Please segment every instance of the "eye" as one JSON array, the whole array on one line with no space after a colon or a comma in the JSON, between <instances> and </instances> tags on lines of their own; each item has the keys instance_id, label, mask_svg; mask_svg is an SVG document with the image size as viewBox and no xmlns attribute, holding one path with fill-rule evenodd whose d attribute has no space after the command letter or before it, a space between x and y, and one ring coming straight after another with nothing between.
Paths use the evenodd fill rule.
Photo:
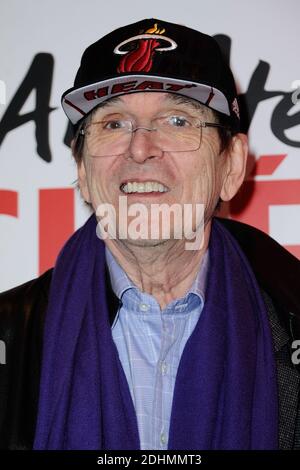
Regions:
<instances>
[{"instance_id":1,"label":"eye","mask_svg":"<svg viewBox=\"0 0 300 470\"><path fill-rule=\"evenodd\" d=\"M186 117L182 116L173 115L171 116L166 117L168 125L176 127L187 127L191 126L191 123Z\"/></svg>"},{"instance_id":2,"label":"eye","mask_svg":"<svg viewBox=\"0 0 300 470\"><path fill-rule=\"evenodd\" d=\"M128 124L127 121L118 119L119 120L110 120L102 121L102 129L105 130L117 130L124 129L128 128Z\"/></svg>"}]
</instances>

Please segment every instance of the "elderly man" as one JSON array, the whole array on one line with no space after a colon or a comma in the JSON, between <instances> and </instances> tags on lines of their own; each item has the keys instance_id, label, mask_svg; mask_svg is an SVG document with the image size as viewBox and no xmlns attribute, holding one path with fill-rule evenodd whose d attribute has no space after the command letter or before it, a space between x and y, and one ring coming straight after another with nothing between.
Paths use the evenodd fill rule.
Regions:
<instances>
[{"instance_id":1,"label":"elderly man","mask_svg":"<svg viewBox=\"0 0 300 470\"><path fill-rule=\"evenodd\" d=\"M78 169L78 181L82 196L93 210L93 215L65 244L52 271L1 296L1 333L7 344L7 365L1 371L1 443L7 448L64 449L260 449L296 448L300 446L299 374L292 360L292 344L299 334L299 263L274 241L254 228L214 217L219 201L229 201L238 191L244 179L247 154L247 137L239 131L239 110L233 77L214 39L189 28L159 20L147 19L112 32L85 50L73 87L62 95L62 106L76 130L72 146ZM162 218L151 210L158 207L167 210ZM137 207L140 212L138 223L133 218Z\"/></svg>"}]
</instances>

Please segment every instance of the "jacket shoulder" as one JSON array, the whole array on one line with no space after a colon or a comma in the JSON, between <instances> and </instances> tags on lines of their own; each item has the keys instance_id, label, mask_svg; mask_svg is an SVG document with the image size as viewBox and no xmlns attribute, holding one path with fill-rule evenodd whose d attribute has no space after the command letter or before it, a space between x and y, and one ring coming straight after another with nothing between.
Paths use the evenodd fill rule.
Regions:
<instances>
[{"instance_id":1,"label":"jacket shoulder","mask_svg":"<svg viewBox=\"0 0 300 470\"><path fill-rule=\"evenodd\" d=\"M231 219L222 219L217 219L225 226L236 239L247 258L251 266L260 287L271 299L276 310L278 319L290 338L289 340L291 345L293 340L300 338L300 261L268 235L258 229L247 224L235 221ZM295 367L300 371L300 364Z\"/></svg>"},{"instance_id":2,"label":"jacket shoulder","mask_svg":"<svg viewBox=\"0 0 300 470\"><path fill-rule=\"evenodd\" d=\"M268 235L258 229L247 224L235 221L231 219L217 219L228 229L238 242L246 256L260 285L271 297L275 303L283 309L293 313L300 319L300 261Z\"/></svg>"},{"instance_id":3,"label":"jacket shoulder","mask_svg":"<svg viewBox=\"0 0 300 470\"><path fill-rule=\"evenodd\" d=\"M0 366L0 449L28 449L32 448L35 426L38 397L44 318L48 302L48 293L52 276L52 268L39 277L0 294L0 338L5 346L5 361Z\"/></svg>"},{"instance_id":4,"label":"jacket shoulder","mask_svg":"<svg viewBox=\"0 0 300 470\"><path fill-rule=\"evenodd\" d=\"M39 311L39 307L44 307L48 301L48 294L52 276L53 269L50 269L40 276L23 284L8 290L0 294L0 338L9 341L13 331L7 329L10 327L17 329L18 325L22 324L27 326L35 312Z\"/></svg>"},{"instance_id":5,"label":"jacket shoulder","mask_svg":"<svg viewBox=\"0 0 300 470\"><path fill-rule=\"evenodd\" d=\"M48 298L48 291L51 281L52 276L53 268L48 270L40 276L20 285L0 293L0 312L12 311L14 307L17 307L19 303L32 300L36 298L36 294L38 291L43 298Z\"/></svg>"}]
</instances>

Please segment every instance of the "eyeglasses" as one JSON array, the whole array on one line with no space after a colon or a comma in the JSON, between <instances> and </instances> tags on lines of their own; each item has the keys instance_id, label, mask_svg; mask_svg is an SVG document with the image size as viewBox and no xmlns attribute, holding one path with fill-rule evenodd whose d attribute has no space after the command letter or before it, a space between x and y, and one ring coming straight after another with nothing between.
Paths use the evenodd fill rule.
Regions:
<instances>
[{"instance_id":1,"label":"eyeglasses","mask_svg":"<svg viewBox=\"0 0 300 470\"><path fill-rule=\"evenodd\" d=\"M202 139L202 129L208 127L230 129L229 127L216 123L208 122L204 122L198 119L174 114L167 114L169 115L159 116L151 121L151 127L137 126L129 119L117 118L111 118L104 120L87 124L84 128L79 131L79 135L86 137L86 142L88 153L93 157L98 157L115 156L125 154L130 147L133 136L138 130L151 132L156 146L165 152L180 152L195 151L200 148Z\"/></svg>"}]
</instances>

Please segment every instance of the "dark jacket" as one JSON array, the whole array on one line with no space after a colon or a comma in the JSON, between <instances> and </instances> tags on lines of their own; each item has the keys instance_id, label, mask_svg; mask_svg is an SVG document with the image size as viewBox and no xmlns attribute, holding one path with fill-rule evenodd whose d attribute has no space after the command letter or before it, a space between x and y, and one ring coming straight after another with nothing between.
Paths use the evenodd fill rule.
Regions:
<instances>
[{"instance_id":1,"label":"dark jacket","mask_svg":"<svg viewBox=\"0 0 300 470\"><path fill-rule=\"evenodd\" d=\"M52 268L39 277L0 295L0 339L6 343L6 365L0 365L0 449L31 449L33 444L37 412L41 363L43 328L52 274ZM222 219L224 224L234 236L244 251L254 271L267 307L273 338L276 359L279 395L279 430L280 440L279 444L281 449L300 449L300 408L299 404L300 366L294 365L291 360L293 340L300 339L300 262L264 233L250 226L236 222ZM117 310L118 300L114 295L107 275L107 294L111 325Z\"/></svg>"}]
</instances>

